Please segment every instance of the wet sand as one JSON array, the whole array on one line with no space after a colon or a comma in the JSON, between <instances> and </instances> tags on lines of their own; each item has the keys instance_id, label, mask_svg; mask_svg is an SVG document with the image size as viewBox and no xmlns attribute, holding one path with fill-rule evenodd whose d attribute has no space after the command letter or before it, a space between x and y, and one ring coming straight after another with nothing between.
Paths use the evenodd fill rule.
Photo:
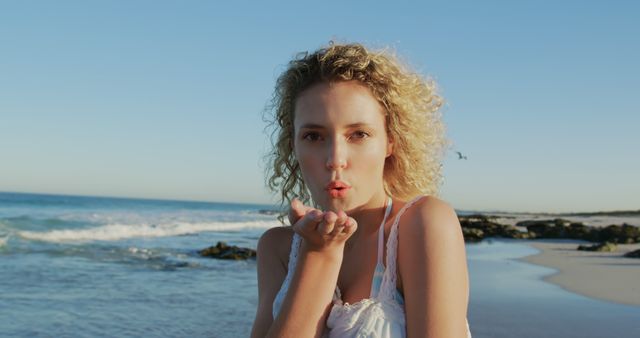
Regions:
<instances>
[{"instance_id":1,"label":"wet sand","mask_svg":"<svg viewBox=\"0 0 640 338\"><path fill-rule=\"evenodd\" d=\"M498 338L517 337L521 338L558 337L567 338L640 337L639 306L622 304L592 298L568 290L555 284L544 281L545 277L555 273L555 269L525 261L521 258L538 254L539 250L530 245L531 240L495 239L487 239L483 242L466 245L470 276L470 299L468 316L471 333L474 338Z\"/></svg>"},{"instance_id":2,"label":"wet sand","mask_svg":"<svg viewBox=\"0 0 640 338\"><path fill-rule=\"evenodd\" d=\"M640 244L630 244L618 245L616 252L601 252L579 251L575 249L581 244L589 244L588 242L576 240L530 240L525 243L541 251L540 253L521 258L523 261L555 269L558 271L543 278L547 281L553 283L567 290L592 298L622 304L640 306L640 259L623 257L624 253L635 250L640 249Z\"/></svg>"}]
</instances>

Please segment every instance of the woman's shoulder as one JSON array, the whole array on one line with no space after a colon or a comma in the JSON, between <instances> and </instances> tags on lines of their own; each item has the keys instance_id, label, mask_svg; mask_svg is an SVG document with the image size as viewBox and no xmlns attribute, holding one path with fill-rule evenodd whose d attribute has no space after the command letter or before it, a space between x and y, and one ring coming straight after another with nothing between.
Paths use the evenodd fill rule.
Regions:
<instances>
[{"instance_id":1,"label":"woman's shoulder","mask_svg":"<svg viewBox=\"0 0 640 338\"><path fill-rule=\"evenodd\" d=\"M266 230L261 236L258 242L257 253L260 255L267 256L272 258L277 258L286 270L288 263L290 250L294 232L291 226L278 226Z\"/></svg>"},{"instance_id":2,"label":"woman's shoulder","mask_svg":"<svg viewBox=\"0 0 640 338\"><path fill-rule=\"evenodd\" d=\"M433 236L426 236L430 234L441 236L441 235L456 236L461 235L460 224L455 210L449 203L434 196L427 195L415 199L412 205L408 206L400 218L398 226L398 230L399 236L405 238L413 236L419 236L424 238Z\"/></svg>"},{"instance_id":3,"label":"woman's shoulder","mask_svg":"<svg viewBox=\"0 0 640 338\"><path fill-rule=\"evenodd\" d=\"M414 213L423 215L448 216L453 216L457 219L455 211L451 205L445 201L431 195L427 195L423 196L419 196L415 198L415 203L407 209L407 213L410 209Z\"/></svg>"},{"instance_id":4,"label":"woman's shoulder","mask_svg":"<svg viewBox=\"0 0 640 338\"><path fill-rule=\"evenodd\" d=\"M405 293L405 280L409 278L419 278L416 276L426 276L428 269L439 269L444 264L456 264L464 254L464 241L460 224L454 209L446 202L434 196L425 196L416 200L410 205L404 204L403 207L407 207L399 220L397 232L398 248L398 286ZM425 264L425 262L435 262L439 264Z\"/></svg>"},{"instance_id":5,"label":"woman's shoulder","mask_svg":"<svg viewBox=\"0 0 640 338\"><path fill-rule=\"evenodd\" d=\"M291 226L286 225L284 226L278 226L267 229L260 237L260 241L270 241L268 242L287 240L291 241L293 237L294 232Z\"/></svg>"},{"instance_id":6,"label":"woman's shoulder","mask_svg":"<svg viewBox=\"0 0 640 338\"><path fill-rule=\"evenodd\" d=\"M424 216L426 214L443 215L441 214L455 215L455 210L449 203L433 195L421 195L407 201L393 201L398 204L400 209L406 209L404 213L400 216L403 218L408 219L420 216Z\"/></svg>"}]
</instances>

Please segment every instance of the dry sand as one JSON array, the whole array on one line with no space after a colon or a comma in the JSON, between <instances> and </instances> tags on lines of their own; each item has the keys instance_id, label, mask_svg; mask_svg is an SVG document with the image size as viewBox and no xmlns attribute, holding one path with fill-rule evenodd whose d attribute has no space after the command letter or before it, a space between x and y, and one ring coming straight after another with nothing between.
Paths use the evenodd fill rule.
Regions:
<instances>
[{"instance_id":1,"label":"dry sand","mask_svg":"<svg viewBox=\"0 0 640 338\"><path fill-rule=\"evenodd\" d=\"M522 258L524 261L556 269L559 271L544 278L544 280L558 285L567 290L593 298L624 304L640 306L640 259L622 257L624 253L635 250L640 249L640 244L630 244L618 245L616 252L594 252L577 250L578 245L591 243L577 240L530 240L525 242L542 251L541 253Z\"/></svg>"}]
</instances>

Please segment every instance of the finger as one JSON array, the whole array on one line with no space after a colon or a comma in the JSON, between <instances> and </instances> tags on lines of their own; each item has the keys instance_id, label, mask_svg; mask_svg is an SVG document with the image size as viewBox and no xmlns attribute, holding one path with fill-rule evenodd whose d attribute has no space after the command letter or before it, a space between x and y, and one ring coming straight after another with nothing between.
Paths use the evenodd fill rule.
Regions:
<instances>
[{"instance_id":1,"label":"finger","mask_svg":"<svg viewBox=\"0 0 640 338\"><path fill-rule=\"evenodd\" d=\"M347 214L343 211L339 211L337 214L337 217L336 224L344 225L348 218Z\"/></svg>"},{"instance_id":2,"label":"finger","mask_svg":"<svg viewBox=\"0 0 640 338\"><path fill-rule=\"evenodd\" d=\"M319 231L323 234L330 234L333 230L335 226L335 223L337 219L337 215L333 212L331 211L327 211L324 215L323 219L318 228Z\"/></svg>"},{"instance_id":3,"label":"finger","mask_svg":"<svg viewBox=\"0 0 640 338\"><path fill-rule=\"evenodd\" d=\"M333 230L332 230L331 234L332 236L336 236L344 232L345 226L346 225L342 224L336 223Z\"/></svg>"},{"instance_id":4,"label":"finger","mask_svg":"<svg viewBox=\"0 0 640 338\"><path fill-rule=\"evenodd\" d=\"M323 217L323 213L320 211L315 209L308 212L294 225L302 231L308 231L317 230L318 224L322 221Z\"/></svg>"},{"instance_id":5,"label":"finger","mask_svg":"<svg viewBox=\"0 0 640 338\"><path fill-rule=\"evenodd\" d=\"M295 224L298 220L304 216L307 212L314 209L315 208L308 207L303 204L299 199L295 198L291 201L290 206L289 213L288 217L291 225Z\"/></svg>"},{"instance_id":6,"label":"finger","mask_svg":"<svg viewBox=\"0 0 640 338\"><path fill-rule=\"evenodd\" d=\"M288 213L288 217L290 225L294 225L297 221L299 218L298 212L297 211L297 207L296 202L297 204L298 200L294 198L290 203L290 207Z\"/></svg>"},{"instance_id":7,"label":"finger","mask_svg":"<svg viewBox=\"0 0 640 338\"><path fill-rule=\"evenodd\" d=\"M343 230L343 232L349 235L353 234L356 231L357 227L357 222L352 217L348 217L347 221L345 221L345 226Z\"/></svg>"},{"instance_id":8,"label":"finger","mask_svg":"<svg viewBox=\"0 0 640 338\"><path fill-rule=\"evenodd\" d=\"M325 213L320 210L316 209L313 209L307 212L310 213L310 222L315 223L319 223L323 220L324 216Z\"/></svg>"},{"instance_id":9,"label":"finger","mask_svg":"<svg viewBox=\"0 0 640 338\"><path fill-rule=\"evenodd\" d=\"M345 224L348 219L348 218L347 214L343 211L339 211L336 215L337 215L337 217L334 228L332 232L332 235L337 235L343 232L345 227Z\"/></svg>"}]
</instances>

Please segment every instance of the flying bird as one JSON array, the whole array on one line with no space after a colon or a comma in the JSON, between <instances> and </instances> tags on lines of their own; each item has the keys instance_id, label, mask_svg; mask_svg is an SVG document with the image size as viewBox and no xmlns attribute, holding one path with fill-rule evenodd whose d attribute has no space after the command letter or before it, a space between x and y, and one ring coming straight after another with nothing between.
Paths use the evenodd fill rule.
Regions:
<instances>
[{"instance_id":1,"label":"flying bird","mask_svg":"<svg viewBox=\"0 0 640 338\"><path fill-rule=\"evenodd\" d=\"M461 152L457 151L456 153L458 154L458 159L462 159L467 160L467 156L464 156Z\"/></svg>"}]
</instances>

